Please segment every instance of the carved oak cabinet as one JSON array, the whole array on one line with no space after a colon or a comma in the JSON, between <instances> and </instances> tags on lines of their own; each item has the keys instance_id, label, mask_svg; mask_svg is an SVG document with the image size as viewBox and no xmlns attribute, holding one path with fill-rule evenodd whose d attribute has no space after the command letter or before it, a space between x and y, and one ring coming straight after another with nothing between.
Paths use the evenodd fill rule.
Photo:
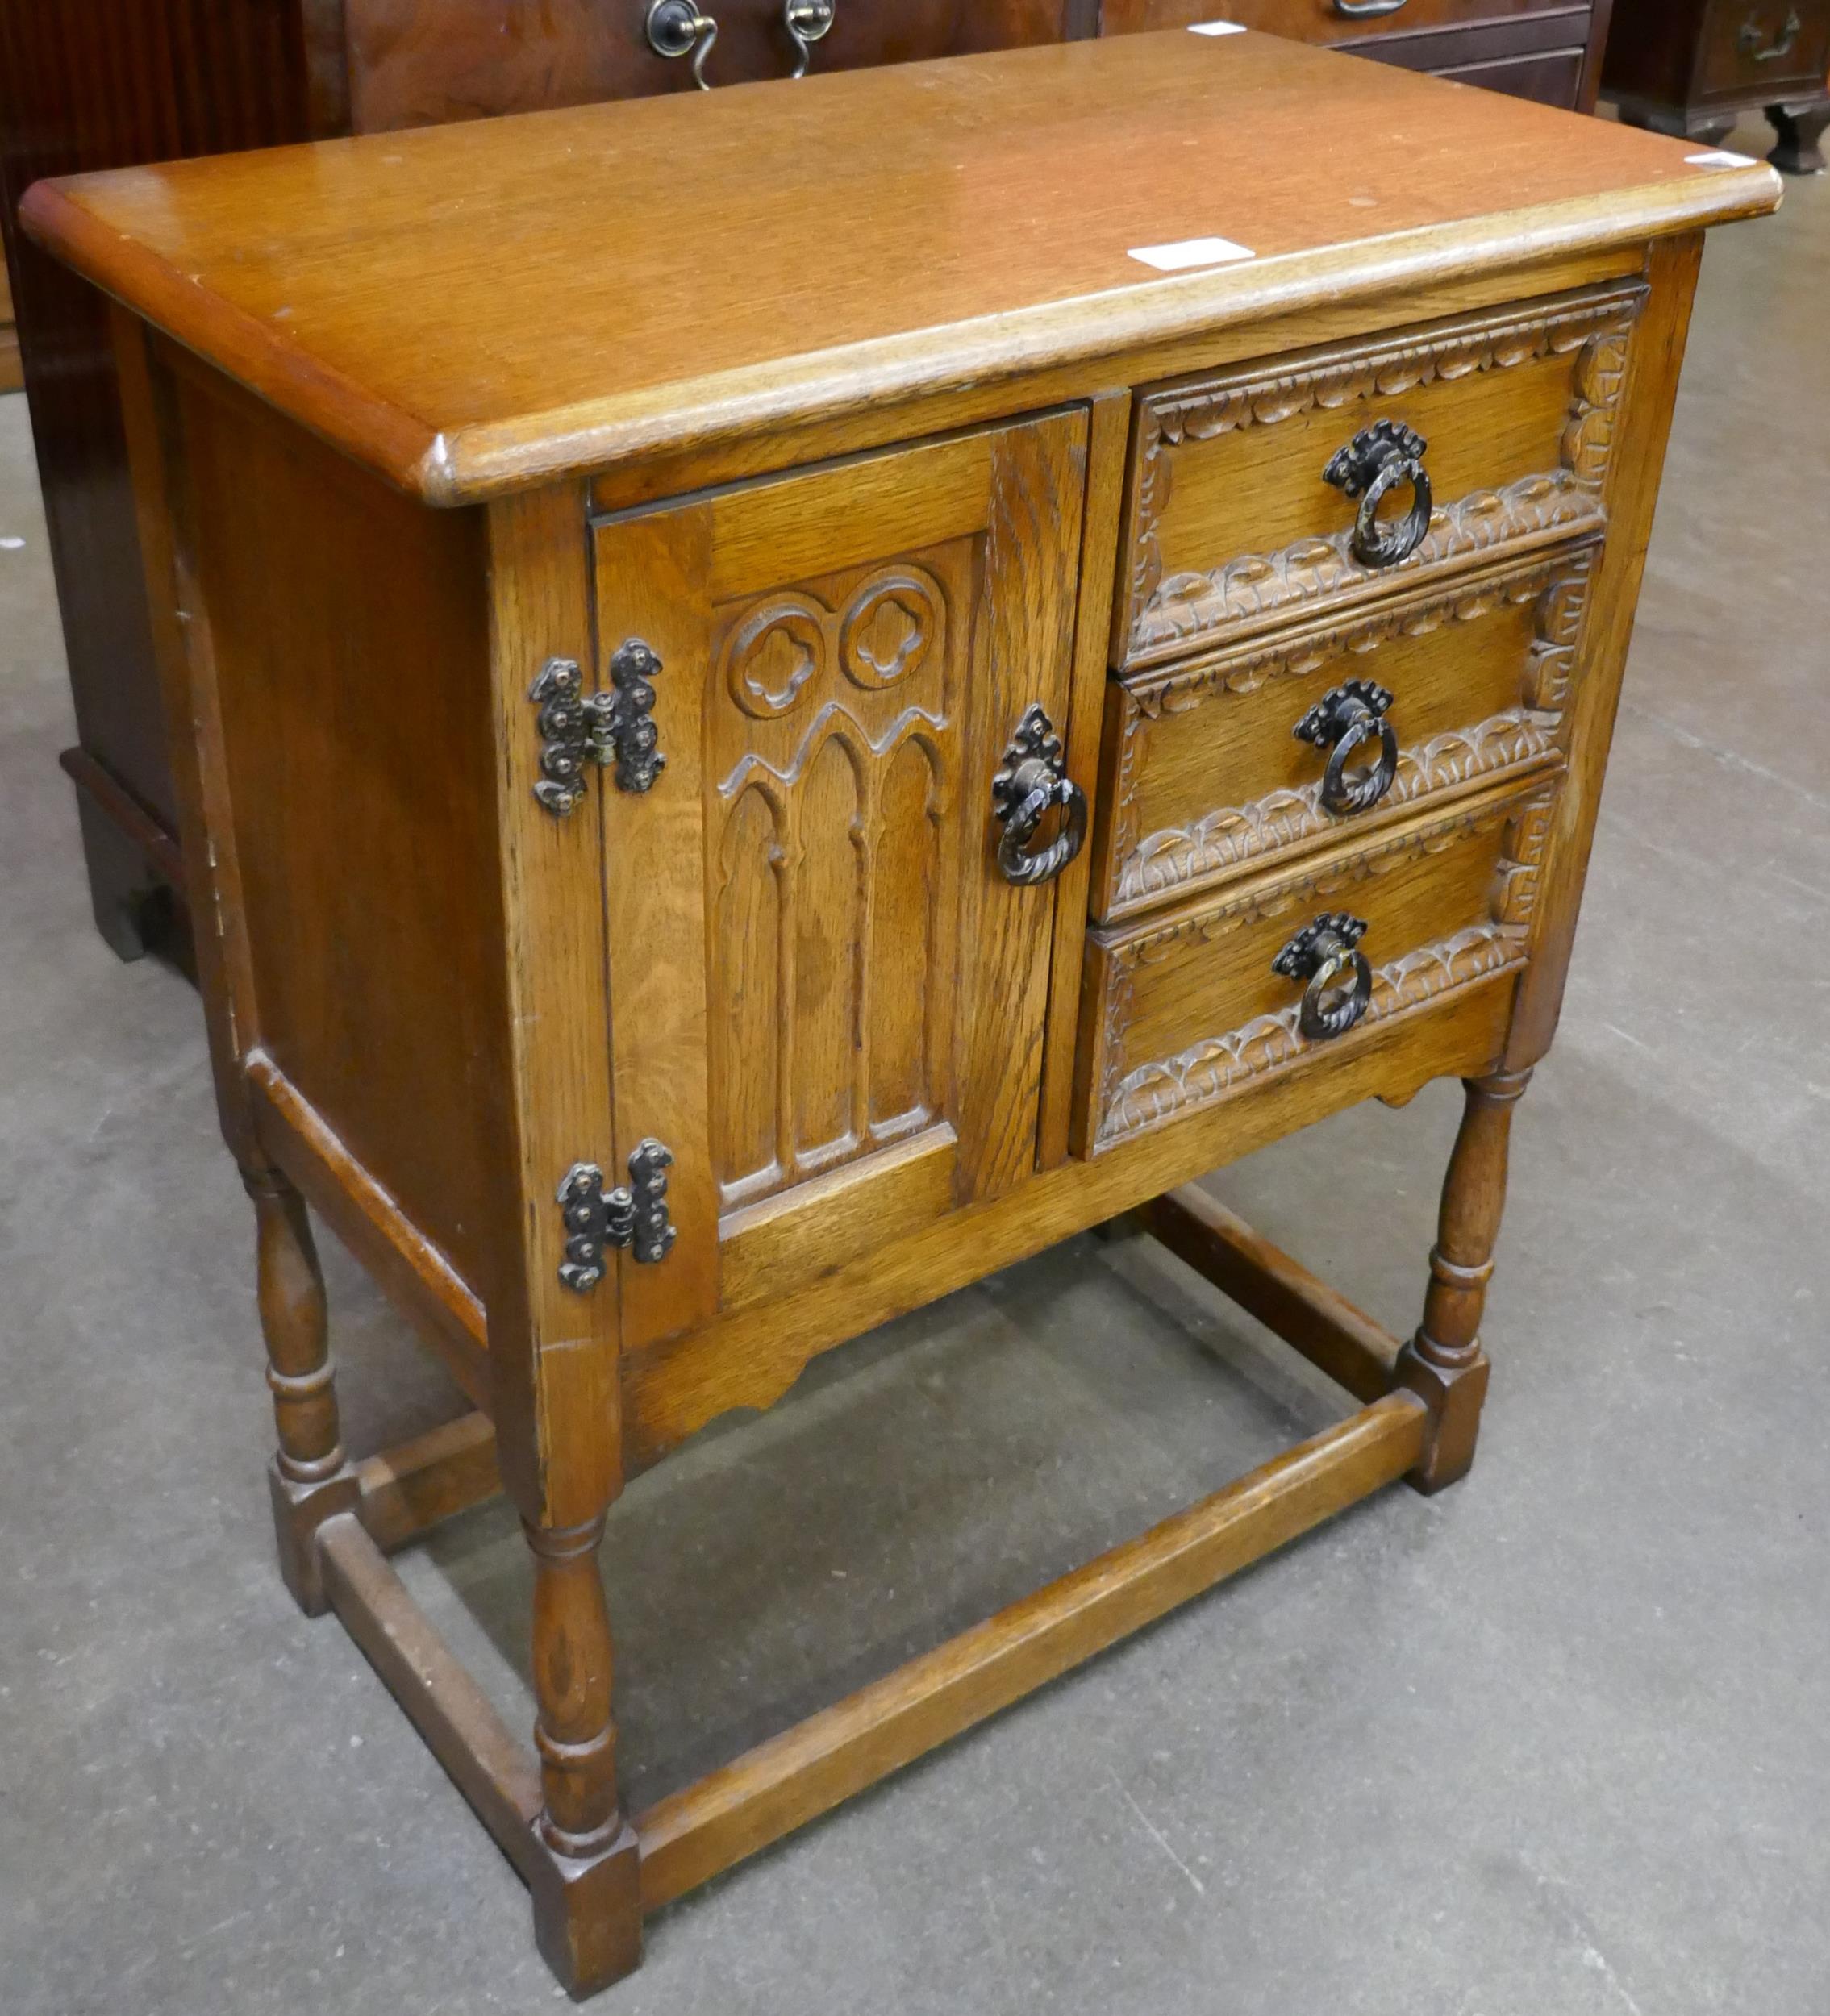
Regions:
<instances>
[{"instance_id":1,"label":"carved oak cabinet","mask_svg":"<svg viewBox=\"0 0 1830 2016\"><path fill-rule=\"evenodd\" d=\"M542 1948L579 1993L635 1964L644 1914L1386 1481L1436 1489L1468 1468L1488 1371L1478 1337L1514 1106L1556 1023L1704 226L1774 206L1771 169L1261 36L1169 32L40 184L26 227L110 294L183 813L209 843L187 855L222 1122L256 1204L259 1294L279 1433L272 1485L284 1574L307 1610L335 1608L530 1885ZM638 1815L620 1806L600 1547L621 1483L727 1410L771 1403L817 1352L1074 1232L1129 1211L1363 1403L1336 1427ZM1198 1174L1342 1106L1451 1073L1468 1085L1419 1329L1403 1346L1190 1185ZM499 1485L519 1508L533 1556L534 1747L522 1745L415 1611L386 1554ZM468 1389L477 1412L411 1445L354 1461L342 1445L306 1201L344 1235ZM1352 131L1353 160L1311 168L1303 133Z\"/></svg>"}]
</instances>

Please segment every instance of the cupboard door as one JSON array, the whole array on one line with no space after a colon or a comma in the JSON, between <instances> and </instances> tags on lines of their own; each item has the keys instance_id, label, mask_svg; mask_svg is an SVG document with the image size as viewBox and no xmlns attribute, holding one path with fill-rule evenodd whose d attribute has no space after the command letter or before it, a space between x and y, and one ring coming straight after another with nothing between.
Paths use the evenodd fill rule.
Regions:
<instances>
[{"instance_id":1,"label":"cupboard door","mask_svg":"<svg viewBox=\"0 0 1830 2016\"><path fill-rule=\"evenodd\" d=\"M1000 871L993 782L1022 717L1036 705L1065 729L1086 445L1086 415L1077 410L892 451L602 522L594 527L599 680L621 646L639 637L659 656L652 716L665 765L646 793L603 783L615 1144L619 1168L644 1136L666 1144L676 1246L659 1265L620 1260L624 1346L635 1347L727 1310L770 1298L961 1204L1007 1191L1034 1166L1054 899L1053 882L1015 886Z\"/></svg>"}]
</instances>

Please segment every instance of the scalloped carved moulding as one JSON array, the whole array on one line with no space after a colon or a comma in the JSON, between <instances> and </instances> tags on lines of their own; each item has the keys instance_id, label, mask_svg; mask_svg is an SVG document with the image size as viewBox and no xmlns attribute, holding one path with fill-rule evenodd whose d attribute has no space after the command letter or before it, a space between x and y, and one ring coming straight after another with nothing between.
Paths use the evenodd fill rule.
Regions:
<instances>
[{"instance_id":1,"label":"scalloped carved moulding","mask_svg":"<svg viewBox=\"0 0 1830 2016\"><path fill-rule=\"evenodd\" d=\"M1576 674L1577 648L1594 561L1591 548L1471 586L1463 585L1399 610L1344 621L1324 631L1186 670L1128 692L1115 775L1111 851L1118 865L1112 890L1115 914L1225 870L1342 829L1342 821L1321 806L1319 777L1300 789L1278 789L1244 805L1214 806L1190 824L1140 833L1140 793L1154 724L1214 702L1248 695L1278 680L1311 676L1336 660L1373 653L1390 643L1428 635L1449 624L1475 623L1503 607L1536 602L1535 633L1523 667L1518 706L1400 749L1397 776L1381 807L1395 807L1543 760L1564 748L1564 713Z\"/></svg>"},{"instance_id":2,"label":"scalloped carved moulding","mask_svg":"<svg viewBox=\"0 0 1830 2016\"><path fill-rule=\"evenodd\" d=\"M1348 356L1324 352L1311 364L1268 376L1150 396L1140 408L1128 655L1156 656L1275 611L1347 598L1378 584L1530 539L1603 527L1603 494L1626 375L1630 338L1646 291L1628 282L1579 301L1508 311L1471 325L1465 320L1374 344ZM1557 468L1437 506L1419 548L1397 568L1375 572L1353 558L1350 531L1298 541L1277 552L1235 555L1210 570L1164 574L1157 527L1171 489L1173 448L1250 427L1272 426L1317 408L1339 410L1397 396L1434 382L1506 370L1545 357L1574 353L1571 394Z\"/></svg>"},{"instance_id":3,"label":"scalloped carved moulding","mask_svg":"<svg viewBox=\"0 0 1830 2016\"><path fill-rule=\"evenodd\" d=\"M1171 1056L1126 1067L1124 1038L1135 1013L1134 977L1138 968L1175 959L1194 941L1210 941L1236 929L1313 907L1368 880L1392 873L1502 823L1505 827L1486 920L1419 947L1374 969L1371 1000L1359 1027L1374 1025L1525 962L1554 801L1554 785L1499 806L1486 806L1404 831L1320 873L1291 879L1115 948L1105 1001L1104 1068L1095 1143L1100 1148L1214 1101L1254 1077L1294 1064L1325 1047L1298 1033L1299 1004L1205 1036Z\"/></svg>"}]
</instances>

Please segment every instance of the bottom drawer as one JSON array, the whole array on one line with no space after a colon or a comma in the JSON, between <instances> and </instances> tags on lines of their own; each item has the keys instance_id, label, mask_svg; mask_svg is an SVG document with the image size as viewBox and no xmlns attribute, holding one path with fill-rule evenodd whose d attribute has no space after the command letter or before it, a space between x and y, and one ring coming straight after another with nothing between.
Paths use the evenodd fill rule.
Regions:
<instances>
[{"instance_id":1,"label":"bottom drawer","mask_svg":"<svg viewBox=\"0 0 1830 2016\"><path fill-rule=\"evenodd\" d=\"M1092 1155L1224 1098L1249 1081L1357 1047L1366 1031L1397 1015L1414 1014L1524 963L1555 782L1491 796L1407 827L1377 845L1281 875L1264 876L1144 923L1090 932L1077 1102L1079 1152Z\"/></svg>"}]
</instances>

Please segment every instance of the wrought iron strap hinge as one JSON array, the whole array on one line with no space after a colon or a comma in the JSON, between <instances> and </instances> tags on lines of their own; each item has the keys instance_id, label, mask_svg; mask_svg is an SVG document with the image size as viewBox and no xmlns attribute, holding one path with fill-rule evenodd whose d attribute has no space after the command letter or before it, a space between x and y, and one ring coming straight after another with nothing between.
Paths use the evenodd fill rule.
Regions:
<instances>
[{"instance_id":1,"label":"wrought iron strap hinge","mask_svg":"<svg viewBox=\"0 0 1830 2016\"><path fill-rule=\"evenodd\" d=\"M536 798L554 816L568 816L583 799L589 767L615 765L618 788L635 793L651 790L666 760L658 748L658 732L652 717L656 698L652 681L664 669L659 656L640 638L623 642L610 660L610 689L586 695L577 662L558 657L548 660L530 687L529 698L538 707L537 727L544 739L540 756L541 778L533 787Z\"/></svg>"},{"instance_id":2,"label":"wrought iron strap hinge","mask_svg":"<svg viewBox=\"0 0 1830 2016\"><path fill-rule=\"evenodd\" d=\"M673 1158L664 1144L650 1137L641 1141L628 1158L629 1183L606 1191L602 1170L594 1164L575 1163L561 1183L557 1195L567 1235L564 1260L557 1272L563 1285L577 1293L590 1293L604 1277L606 1248L629 1250L637 1264L655 1264L665 1258L677 1235L668 1214L666 1173Z\"/></svg>"}]
</instances>

